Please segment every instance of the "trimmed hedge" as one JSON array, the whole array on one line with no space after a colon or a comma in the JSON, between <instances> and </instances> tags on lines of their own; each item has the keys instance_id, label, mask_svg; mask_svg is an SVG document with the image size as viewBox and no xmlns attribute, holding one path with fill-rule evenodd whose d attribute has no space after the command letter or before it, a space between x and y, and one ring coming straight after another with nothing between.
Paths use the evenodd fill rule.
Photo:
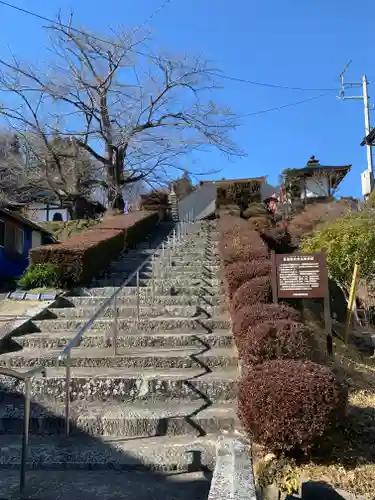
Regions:
<instances>
[{"instance_id":1,"label":"trimmed hedge","mask_svg":"<svg viewBox=\"0 0 375 500\"><path fill-rule=\"evenodd\" d=\"M59 269L59 278L61 286L68 287L79 284L85 284L109 266L111 262L117 259L125 247L131 247L143 239L158 222L158 214L151 212L136 212L128 215L121 215L108 217L93 230L77 234L63 243L54 245L47 245L35 248L30 251L30 259L31 265L50 263L57 265Z\"/></svg>"},{"instance_id":2,"label":"trimmed hedge","mask_svg":"<svg viewBox=\"0 0 375 500\"><path fill-rule=\"evenodd\" d=\"M223 261L225 265L240 261L259 260L268 258L268 250L266 245L263 241L258 232L253 229L252 225L245 220L229 216L224 216L220 225L220 231L219 250Z\"/></svg>"},{"instance_id":3,"label":"trimmed hedge","mask_svg":"<svg viewBox=\"0 0 375 500\"><path fill-rule=\"evenodd\" d=\"M274 360L250 367L238 384L238 404L239 416L246 431L254 438L256 442L262 444L275 451L306 450L319 441L342 416L345 410L347 395L346 390L339 385L332 371L328 368L309 361L289 360Z\"/></svg>"},{"instance_id":4,"label":"trimmed hedge","mask_svg":"<svg viewBox=\"0 0 375 500\"><path fill-rule=\"evenodd\" d=\"M262 303L270 303L272 296L270 275L260 275L244 283L237 289L233 295L231 307L234 314L239 309L247 305L254 305L259 302Z\"/></svg>"},{"instance_id":5,"label":"trimmed hedge","mask_svg":"<svg viewBox=\"0 0 375 500\"><path fill-rule=\"evenodd\" d=\"M269 260L263 260L259 261L243 262L238 262L228 265L225 269L225 274L228 297L231 300L235 292L246 282L256 277L263 276L269 276L271 271L271 264Z\"/></svg>"},{"instance_id":6,"label":"trimmed hedge","mask_svg":"<svg viewBox=\"0 0 375 500\"><path fill-rule=\"evenodd\" d=\"M297 322L300 322L301 316L298 311L286 304L258 304L251 306L244 306L236 312L233 318L232 330L235 336L248 336L247 329L253 327L257 324L268 321L274 322L278 320L289 320Z\"/></svg>"},{"instance_id":7,"label":"trimmed hedge","mask_svg":"<svg viewBox=\"0 0 375 500\"><path fill-rule=\"evenodd\" d=\"M159 221L159 214L156 212L139 211L135 212L132 212L126 215L109 216L102 221L94 230L106 230L111 229L120 230L124 233L125 243L125 247L132 247L136 244L156 226Z\"/></svg>"},{"instance_id":8,"label":"trimmed hedge","mask_svg":"<svg viewBox=\"0 0 375 500\"><path fill-rule=\"evenodd\" d=\"M32 265L47 263L51 263L56 264L59 268L59 277L60 281L63 286L71 286L74 284L82 284L87 282L96 274L107 267L110 263L118 257L124 247L124 235L123 231L112 229L102 229L98 230L88 231L74 236L63 243L55 245L47 245L35 248L30 251L30 260Z\"/></svg>"},{"instance_id":9,"label":"trimmed hedge","mask_svg":"<svg viewBox=\"0 0 375 500\"><path fill-rule=\"evenodd\" d=\"M242 332L244 334L236 336L236 344L241 360L246 364L258 364L267 361L277 359L309 359L311 355L311 336L309 330L302 324L298 322L287 320L276 320L276 321L264 322L253 326Z\"/></svg>"}]
</instances>

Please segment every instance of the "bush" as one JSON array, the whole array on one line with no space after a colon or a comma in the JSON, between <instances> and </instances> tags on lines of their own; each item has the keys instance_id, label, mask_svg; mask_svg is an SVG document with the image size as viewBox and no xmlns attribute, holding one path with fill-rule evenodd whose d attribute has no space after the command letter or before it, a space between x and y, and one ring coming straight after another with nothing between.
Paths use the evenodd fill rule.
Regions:
<instances>
[{"instance_id":1,"label":"bush","mask_svg":"<svg viewBox=\"0 0 375 500\"><path fill-rule=\"evenodd\" d=\"M289 360L274 360L250 367L240 381L238 387L238 404L239 416L244 428L258 444L262 444L275 451L306 450L316 443L342 418L347 399L347 393L338 383L332 371L328 368L309 361Z\"/></svg>"},{"instance_id":2,"label":"bush","mask_svg":"<svg viewBox=\"0 0 375 500\"><path fill-rule=\"evenodd\" d=\"M277 359L311 359L313 353L311 337L309 330L301 323L288 320L275 320L277 321L257 324L245 330L243 335L236 337L236 344L240 358L245 364L258 364L267 361Z\"/></svg>"},{"instance_id":3,"label":"bush","mask_svg":"<svg viewBox=\"0 0 375 500\"><path fill-rule=\"evenodd\" d=\"M240 308L246 305L253 305L259 302L262 303L267 303L271 301L271 285L270 276L265 275L263 276L258 276L245 282L237 289L233 295L232 304L232 311L235 312Z\"/></svg>"},{"instance_id":4,"label":"bush","mask_svg":"<svg viewBox=\"0 0 375 500\"><path fill-rule=\"evenodd\" d=\"M240 261L260 260L268 257L268 250L262 239L256 231L252 228L251 224L241 219L236 219L233 217L225 217L220 225L221 231L220 230L219 250L224 264L229 264Z\"/></svg>"},{"instance_id":5,"label":"bush","mask_svg":"<svg viewBox=\"0 0 375 500\"><path fill-rule=\"evenodd\" d=\"M301 244L302 250L308 252L325 252L330 276L349 294L353 271L355 263L359 264L360 277L365 279L370 277L374 273L375 250L375 219L372 214L365 211L363 212L353 213L335 221L324 225L312 236L304 239Z\"/></svg>"},{"instance_id":6,"label":"bush","mask_svg":"<svg viewBox=\"0 0 375 500\"><path fill-rule=\"evenodd\" d=\"M60 279L59 268L56 264L45 262L47 263L32 265L27 268L23 274L17 282L17 285L23 289L28 290L35 288L44 288L49 287L53 288L58 287L60 283Z\"/></svg>"},{"instance_id":7,"label":"bush","mask_svg":"<svg viewBox=\"0 0 375 500\"><path fill-rule=\"evenodd\" d=\"M105 219L95 228L99 230L107 230L109 229L120 230L124 233L125 243L125 247L132 247L136 244L151 232L159 222L159 215L157 212L137 211L138 212L133 212L116 216L110 216Z\"/></svg>"},{"instance_id":8,"label":"bush","mask_svg":"<svg viewBox=\"0 0 375 500\"><path fill-rule=\"evenodd\" d=\"M234 293L239 289L241 285L255 277L264 276L268 276L271 271L271 264L269 260L263 260L259 261L243 262L238 262L228 265L225 269L225 274L228 296L229 299L231 300Z\"/></svg>"},{"instance_id":9,"label":"bush","mask_svg":"<svg viewBox=\"0 0 375 500\"><path fill-rule=\"evenodd\" d=\"M141 195L141 206L143 210L155 210L164 209L168 208L169 204L169 197L167 192L162 191L158 190L155 190L145 195Z\"/></svg>"},{"instance_id":10,"label":"bush","mask_svg":"<svg viewBox=\"0 0 375 500\"><path fill-rule=\"evenodd\" d=\"M124 247L124 234L122 231L113 229L102 229L89 231L74 236L63 243L55 245L47 245L35 248L30 251L30 260L33 265L40 264L51 263L59 268L59 275L62 286L71 286L75 284L83 284L88 282L96 275L103 270L114 260L119 256Z\"/></svg>"},{"instance_id":11,"label":"bush","mask_svg":"<svg viewBox=\"0 0 375 500\"><path fill-rule=\"evenodd\" d=\"M288 305L280 303L281 304L258 304L250 306L245 306L238 310L236 312L233 317L232 329L235 337L247 337L249 328L254 326L259 323L269 321L274 322L278 320L289 320L298 322L301 320L301 316L299 312Z\"/></svg>"},{"instance_id":12,"label":"bush","mask_svg":"<svg viewBox=\"0 0 375 500\"><path fill-rule=\"evenodd\" d=\"M254 229L255 230L259 232L262 231L269 229L271 226L271 222L268 216L256 216L250 218L249 221Z\"/></svg>"},{"instance_id":13,"label":"bush","mask_svg":"<svg viewBox=\"0 0 375 500\"><path fill-rule=\"evenodd\" d=\"M274 250L278 253L285 253L291 250L291 241L290 236L285 226L281 224L274 227L266 228L261 231L261 235L270 250Z\"/></svg>"},{"instance_id":14,"label":"bush","mask_svg":"<svg viewBox=\"0 0 375 500\"><path fill-rule=\"evenodd\" d=\"M243 216L243 218L248 219L263 216L263 217L268 215L268 212L265 204L263 203L253 203L248 206L248 208L244 211Z\"/></svg>"},{"instance_id":15,"label":"bush","mask_svg":"<svg viewBox=\"0 0 375 500\"><path fill-rule=\"evenodd\" d=\"M328 203L317 203L309 205L288 224L288 231L290 235L292 245L297 248L299 245L301 238L312 234L319 224L330 222L342 217L352 210L352 206L350 202L346 200L338 200Z\"/></svg>"}]
</instances>

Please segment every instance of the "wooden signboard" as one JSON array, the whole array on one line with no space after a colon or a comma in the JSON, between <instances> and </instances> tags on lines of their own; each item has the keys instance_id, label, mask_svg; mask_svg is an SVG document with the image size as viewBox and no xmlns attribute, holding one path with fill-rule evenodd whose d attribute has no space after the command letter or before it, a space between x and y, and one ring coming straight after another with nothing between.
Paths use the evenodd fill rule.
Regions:
<instances>
[{"instance_id":1,"label":"wooden signboard","mask_svg":"<svg viewBox=\"0 0 375 500\"><path fill-rule=\"evenodd\" d=\"M280 254L276 255L277 288L277 295L279 299L286 298L324 298L328 288L328 276L325 255L321 253L314 253L310 254Z\"/></svg>"},{"instance_id":2,"label":"wooden signboard","mask_svg":"<svg viewBox=\"0 0 375 500\"><path fill-rule=\"evenodd\" d=\"M274 303L278 303L279 299L324 299L324 316L327 339L327 349L329 354L332 354L332 330L328 278L328 273L325 254L321 253L299 254L276 254L272 251L272 285L273 299Z\"/></svg>"}]
</instances>

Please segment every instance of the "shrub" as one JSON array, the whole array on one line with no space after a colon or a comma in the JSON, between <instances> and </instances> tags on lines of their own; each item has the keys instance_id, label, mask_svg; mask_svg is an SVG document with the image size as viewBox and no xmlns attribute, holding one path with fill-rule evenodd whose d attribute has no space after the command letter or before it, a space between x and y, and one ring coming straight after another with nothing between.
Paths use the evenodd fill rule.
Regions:
<instances>
[{"instance_id":1,"label":"shrub","mask_svg":"<svg viewBox=\"0 0 375 500\"><path fill-rule=\"evenodd\" d=\"M59 267L55 264L48 262L40 264L32 265L28 267L18 281L17 284L19 286L23 289L27 290L35 288L41 288L50 287L54 288L60 286L60 278Z\"/></svg>"},{"instance_id":2,"label":"shrub","mask_svg":"<svg viewBox=\"0 0 375 500\"><path fill-rule=\"evenodd\" d=\"M300 323L288 320L278 320L257 324L245 330L243 335L236 337L236 345L241 359L246 364L256 364L275 359L311 359L312 353L312 345L311 336L309 330Z\"/></svg>"},{"instance_id":3,"label":"shrub","mask_svg":"<svg viewBox=\"0 0 375 500\"><path fill-rule=\"evenodd\" d=\"M233 317L232 329L235 336L248 336L247 329L261 322L271 321L274 322L278 320L289 320L298 322L301 320L301 316L299 312L288 305L280 303L281 304L258 304L250 306L245 306L238 310L236 312Z\"/></svg>"},{"instance_id":4,"label":"shrub","mask_svg":"<svg viewBox=\"0 0 375 500\"><path fill-rule=\"evenodd\" d=\"M257 216L249 218L249 221L254 230L258 231L263 231L269 228L270 228L271 224L269 217L265 216Z\"/></svg>"},{"instance_id":5,"label":"shrub","mask_svg":"<svg viewBox=\"0 0 375 500\"><path fill-rule=\"evenodd\" d=\"M271 287L270 276L265 275L263 276L258 276L245 282L237 289L233 295L232 304L232 311L234 312L240 308L246 305L253 305L259 302L262 303L267 303L271 301Z\"/></svg>"},{"instance_id":6,"label":"shrub","mask_svg":"<svg viewBox=\"0 0 375 500\"><path fill-rule=\"evenodd\" d=\"M330 277L334 279L348 295L350 288L352 276L355 263L359 264L360 278L368 278L374 273L375 249L375 220L371 213L365 212L353 213L335 221L324 225L312 236L304 239L301 245L302 250L308 252L322 251L326 254Z\"/></svg>"},{"instance_id":7,"label":"shrub","mask_svg":"<svg viewBox=\"0 0 375 500\"><path fill-rule=\"evenodd\" d=\"M63 286L70 286L76 284L83 284L87 282L110 264L114 260L119 256L124 247L124 234L122 231L113 229L102 229L89 231L74 236L63 243L55 245L47 245L35 248L30 251L30 260L33 265L40 264L51 263L59 268L59 277Z\"/></svg>"},{"instance_id":8,"label":"shrub","mask_svg":"<svg viewBox=\"0 0 375 500\"><path fill-rule=\"evenodd\" d=\"M301 238L312 234L319 224L320 224L335 220L342 217L352 210L352 206L350 202L346 200L338 200L328 203L317 203L309 205L288 224L288 231L291 237L291 242L293 246L298 247L300 242Z\"/></svg>"},{"instance_id":9,"label":"shrub","mask_svg":"<svg viewBox=\"0 0 375 500\"><path fill-rule=\"evenodd\" d=\"M228 294L228 298L231 299L234 293L242 284L251 279L256 277L269 275L271 271L271 265L270 261L263 260L261 261L242 262L238 262L228 265L225 269L225 275Z\"/></svg>"},{"instance_id":10,"label":"shrub","mask_svg":"<svg viewBox=\"0 0 375 500\"><path fill-rule=\"evenodd\" d=\"M98 225L96 229L103 230L113 229L123 231L125 240L125 246L132 247L150 233L152 229L156 226L159 221L159 214L156 212L136 211L138 212L133 212L116 216L110 216L106 218Z\"/></svg>"},{"instance_id":11,"label":"shrub","mask_svg":"<svg viewBox=\"0 0 375 500\"><path fill-rule=\"evenodd\" d=\"M281 224L274 227L266 228L263 230L261 232L262 237L265 242L270 250L274 250L280 253L285 253L290 251L291 241L290 236L285 226Z\"/></svg>"},{"instance_id":12,"label":"shrub","mask_svg":"<svg viewBox=\"0 0 375 500\"><path fill-rule=\"evenodd\" d=\"M266 207L264 203L253 203L248 206L248 208L244 211L243 216L246 220L247 219L253 218L261 216L267 216L268 212Z\"/></svg>"},{"instance_id":13,"label":"shrub","mask_svg":"<svg viewBox=\"0 0 375 500\"><path fill-rule=\"evenodd\" d=\"M154 190L147 194L141 196L141 205L142 209L147 210L153 210L166 209L169 205L169 200L168 193L163 191L158 190Z\"/></svg>"},{"instance_id":14,"label":"shrub","mask_svg":"<svg viewBox=\"0 0 375 500\"><path fill-rule=\"evenodd\" d=\"M347 394L344 388L340 386L331 370L327 367L322 366L309 361L289 360L274 360L250 367L240 381L238 387L238 404L239 416L245 429L254 439L258 443L262 444L275 451L301 450L305 451L313 445L331 429L343 415L343 410L346 406Z\"/></svg>"},{"instance_id":15,"label":"shrub","mask_svg":"<svg viewBox=\"0 0 375 500\"><path fill-rule=\"evenodd\" d=\"M249 203L258 202L261 198L261 180L252 179L247 182L237 182L229 181L218 186L216 194L216 208L219 209L223 207L237 205L243 212L249 205Z\"/></svg>"},{"instance_id":16,"label":"shrub","mask_svg":"<svg viewBox=\"0 0 375 500\"><path fill-rule=\"evenodd\" d=\"M221 231L219 243L219 250L224 264L228 264L240 261L260 260L268 257L268 250L262 239L256 231L252 228L251 224L241 219L236 219L232 217L225 217L221 226Z\"/></svg>"}]
</instances>

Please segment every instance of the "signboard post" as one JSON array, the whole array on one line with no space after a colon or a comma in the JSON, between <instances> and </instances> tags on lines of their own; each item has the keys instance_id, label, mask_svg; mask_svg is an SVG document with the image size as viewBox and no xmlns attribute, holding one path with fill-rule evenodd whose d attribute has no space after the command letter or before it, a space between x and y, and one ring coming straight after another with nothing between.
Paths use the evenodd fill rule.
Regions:
<instances>
[{"instance_id":1,"label":"signboard post","mask_svg":"<svg viewBox=\"0 0 375 500\"><path fill-rule=\"evenodd\" d=\"M280 299L324 299L324 317L327 340L327 348L329 355L332 355L332 330L327 266L325 254L321 253L299 254L276 254L272 251L272 284L273 300L275 304Z\"/></svg>"}]
</instances>

